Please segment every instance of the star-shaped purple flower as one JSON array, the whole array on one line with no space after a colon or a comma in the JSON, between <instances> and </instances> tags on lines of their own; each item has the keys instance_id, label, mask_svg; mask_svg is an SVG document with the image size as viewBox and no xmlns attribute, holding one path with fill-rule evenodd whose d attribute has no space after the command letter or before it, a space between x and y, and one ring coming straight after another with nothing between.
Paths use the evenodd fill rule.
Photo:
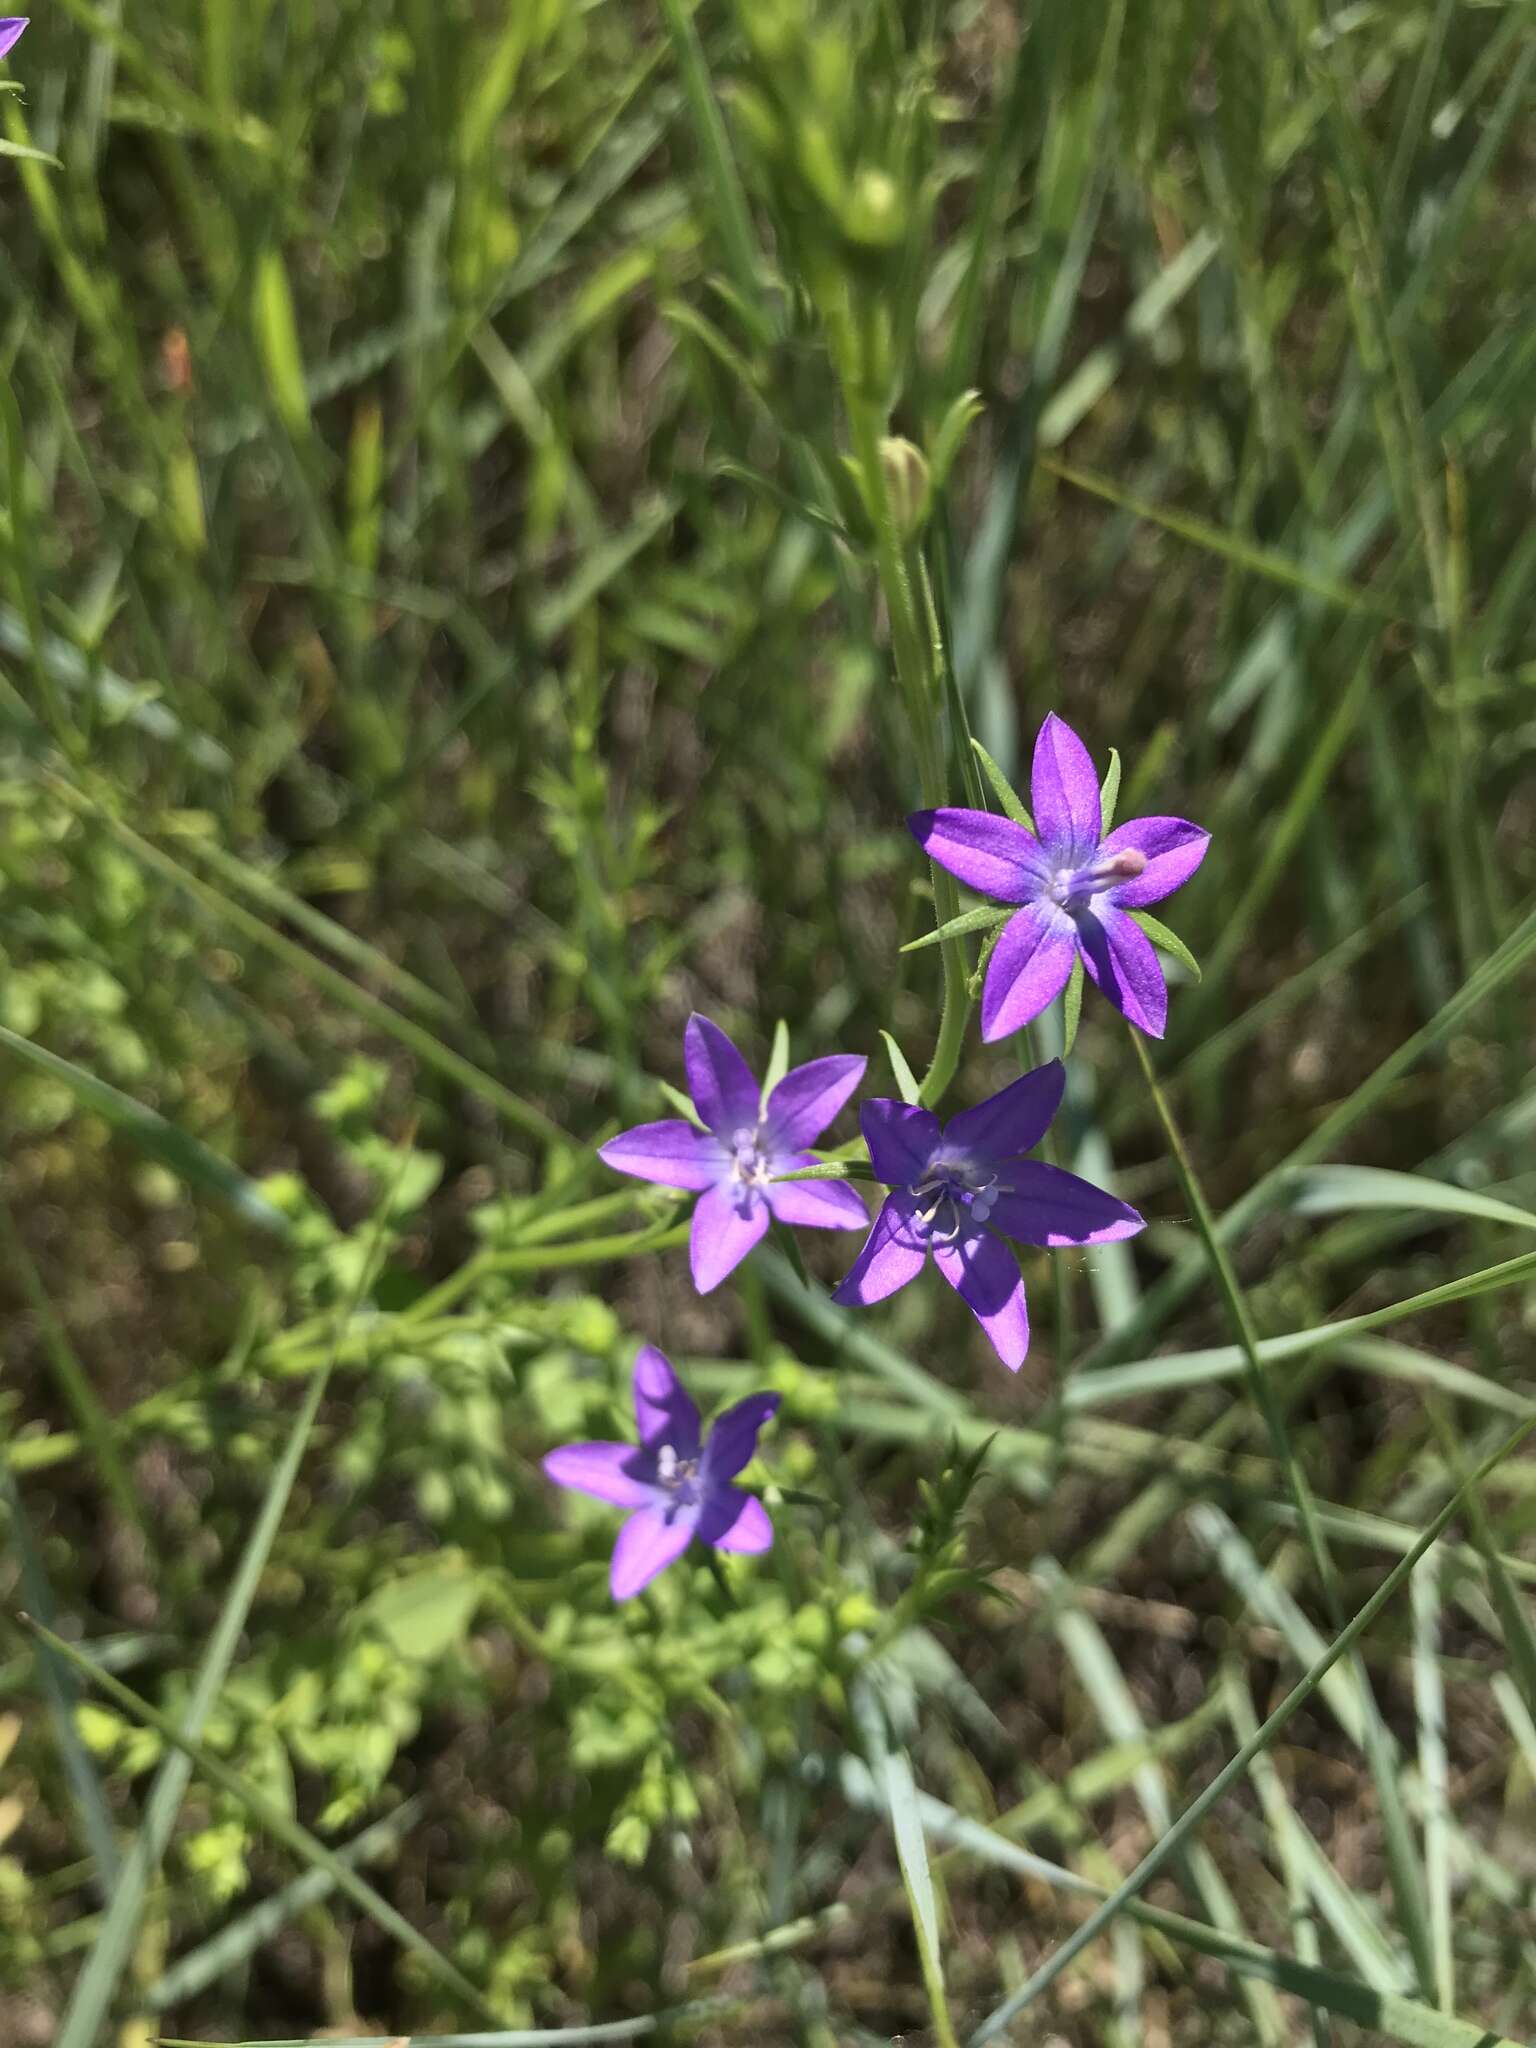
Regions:
<instances>
[{"instance_id":1,"label":"star-shaped purple flower","mask_svg":"<svg viewBox=\"0 0 1536 2048\"><path fill-rule=\"evenodd\" d=\"M774 1176L818 1163L808 1149L837 1115L862 1078L866 1062L858 1056L828 1056L789 1070L766 1098L731 1039L709 1019L695 1013L685 1029L684 1058L690 1094L704 1130L679 1117L645 1124L623 1132L599 1149L605 1162L619 1171L666 1186L702 1191L692 1221L690 1252L693 1281L701 1295L714 1289L763 1237L772 1215L790 1226L867 1228L868 1214L852 1187L841 1181L776 1183Z\"/></svg>"},{"instance_id":2,"label":"star-shaped purple flower","mask_svg":"<svg viewBox=\"0 0 1536 2048\"><path fill-rule=\"evenodd\" d=\"M1099 783L1089 753L1075 731L1050 713L1038 733L1032 762L1031 797L1038 838L1021 824L986 812L950 807L911 815L908 826L930 857L976 891L1022 907L1003 929L988 964L982 1002L982 1033L988 1042L1009 1035L1031 1021L1062 991L1077 958L1108 998L1142 1032L1161 1038L1166 1024L1167 986L1153 944L1128 912L1151 905L1181 886L1197 869L1210 842L1207 831L1179 817L1155 816L1126 822L1103 834Z\"/></svg>"},{"instance_id":3,"label":"star-shaped purple flower","mask_svg":"<svg viewBox=\"0 0 1536 2048\"><path fill-rule=\"evenodd\" d=\"M29 24L29 17L0 17L0 58L4 57L13 47Z\"/></svg>"},{"instance_id":4,"label":"star-shaped purple flower","mask_svg":"<svg viewBox=\"0 0 1536 2048\"><path fill-rule=\"evenodd\" d=\"M730 1483L754 1456L759 1432L780 1407L780 1396L766 1392L747 1396L716 1418L706 1441L701 1440L700 1413L660 1349L647 1345L637 1355L632 1383L640 1443L586 1442L555 1449L543 1459L543 1470L558 1484L634 1511L621 1528L612 1557L609 1586L616 1601L630 1598L684 1553L695 1536L723 1552L760 1553L772 1546L772 1524L760 1500Z\"/></svg>"},{"instance_id":5,"label":"star-shaped purple flower","mask_svg":"<svg viewBox=\"0 0 1536 2048\"><path fill-rule=\"evenodd\" d=\"M1064 1084L1063 1064L1054 1059L943 1126L930 1110L882 1098L863 1104L861 1122L875 1177L891 1189L862 1249L833 1298L844 1304L872 1305L900 1289L921 1271L929 1255L975 1316L1005 1365L1016 1372L1027 1354L1029 1333L1025 1294L1017 1262L1004 1238L1049 1248L1121 1241L1142 1231L1145 1222L1133 1208L1072 1173L1021 1156L1037 1144L1057 1111Z\"/></svg>"}]
</instances>

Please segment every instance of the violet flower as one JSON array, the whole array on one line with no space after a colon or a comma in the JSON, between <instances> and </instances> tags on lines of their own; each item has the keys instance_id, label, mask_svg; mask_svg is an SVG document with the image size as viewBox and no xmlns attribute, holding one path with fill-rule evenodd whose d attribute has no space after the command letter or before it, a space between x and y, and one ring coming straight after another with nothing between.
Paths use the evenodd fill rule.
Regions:
<instances>
[{"instance_id":1,"label":"violet flower","mask_svg":"<svg viewBox=\"0 0 1536 2048\"><path fill-rule=\"evenodd\" d=\"M777 1393L748 1395L719 1416L702 1442L699 1412L660 1349L647 1344L637 1355L632 1383L640 1442L582 1442L554 1450L543 1459L543 1470L557 1484L634 1511L620 1529L612 1557L609 1586L616 1601L630 1598L684 1553L695 1536L723 1552L760 1553L772 1546L772 1525L761 1501L730 1483L754 1456L759 1432L781 1405Z\"/></svg>"},{"instance_id":2,"label":"violet flower","mask_svg":"<svg viewBox=\"0 0 1536 2048\"><path fill-rule=\"evenodd\" d=\"M777 1183L773 1177L818 1163L808 1150L841 1109L861 1079L867 1062L858 1056L829 1056L790 1069L764 1100L758 1083L728 1036L710 1020L695 1013L685 1030L684 1059L691 1098L705 1130L680 1117L644 1124L623 1132L600 1148L600 1157L616 1170L669 1187L701 1191L692 1220L690 1254L693 1282L701 1295L714 1289L763 1237L772 1216L790 1226L867 1228L868 1212L849 1184L835 1180Z\"/></svg>"},{"instance_id":3,"label":"violet flower","mask_svg":"<svg viewBox=\"0 0 1536 2048\"><path fill-rule=\"evenodd\" d=\"M933 860L977 891L1023 907L1006 924L990 957L982 999L982 1036L989 1041L1009 1035L1035 1018L1064 988L1076 959L1128 1021L1152 1037L1164 1035L1168 990L1153 944L1128 913L1159 901L1191 877L1205 855L1210 834L1186 820L1161 815L1129 821L1103 834L1099 783L1086 748L1072 728L1050 713L1038 733L1032 761L1031 794L1036 836L1019 823L979 810L945 808L915 813L908 827Z\"/></svg>"},{"instance_id":4,"label":"violet flower","mask_svg":"<svg viewBox=\"0 0 1536 2048\"><path fill-rule=\"evenodd\" d=\"M1029 1333L1025 1294L1016 1259L1003 1239L1050 1247L1112 1243L1140 1233L1145 1222L1133 1208L1070 1172L1021 1157L1040 1140L1056 1112L1065 1082L1062 1063L1053 1059L944 1125L927 1109L883 1098L864 1103L860 1118L875 1177L891 1189L862 1250L832 1298L844 1304L872 1305L900 1289L921 1271L929 1255L975 1316L1005 1365L1016 1372L1027 1353Z\"/></svg>"},{"instance_id":5,"label":"violet flower","mask_svg":"<svg viewBox=\"0 0 1536 2048\"><path fill-rule=\"evenodd\" d=\"M0 58L4 57L14 46L29 24L30 17L0 17Z\"/></svg>"}]
</instances>

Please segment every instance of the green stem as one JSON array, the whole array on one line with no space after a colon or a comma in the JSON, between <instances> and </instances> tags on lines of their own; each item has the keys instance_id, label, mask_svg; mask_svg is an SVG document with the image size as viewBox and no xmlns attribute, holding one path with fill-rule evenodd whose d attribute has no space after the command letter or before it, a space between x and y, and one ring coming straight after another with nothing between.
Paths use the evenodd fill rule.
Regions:
<instances>
[{"instance_id":1,"label":"green stem","mask_svg":"<svg viewBox=\"0 0 1536 2048\"><path fill-rule=\"evenodd\" d=\"M845 396L857 460L864 479L875 537L875 563L889 617L893 659L915 747L923 806L930 809L945 803L945 749L935 649L924 627L893 519L879 447L885 412L883 399L871 396L863 371L845 377ZM955 1074L970 1008L967 964L959 939L942 940L943 994L939 1034L919 1092L922 1106L932 1108L941 1101ZM959 899L954 879L935 863L930 863L938 926L958 915Z\"/></svg>"}]
</instances>

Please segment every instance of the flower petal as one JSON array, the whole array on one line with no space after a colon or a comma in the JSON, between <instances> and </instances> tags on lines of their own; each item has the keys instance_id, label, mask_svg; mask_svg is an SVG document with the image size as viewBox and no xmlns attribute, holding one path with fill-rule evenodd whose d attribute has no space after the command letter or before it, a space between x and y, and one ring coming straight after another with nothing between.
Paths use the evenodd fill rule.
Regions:
<instances>
[{"instance_id":1,"label":"flower petal","mask_svg":"<svg viewBox=\"0 0 1536 2048\"><path fill-rule=\"evenodd\" d=\"M1161 900L1182 885L1200 866L1210 842L1210 833L1189 821L1171 816L1154 816L1125 822L1107 836L1100 851L1105 858L1129 850L1141 853L1148 863L1139 877L1114 885L1110 900L1124 908L1141 908Z\"/></svg>"},{"instance_id":2,"label":"flower petal","mask_svg":"<svg viewBox=\"0 0 1536 2048\"><path fill-rule=\"evenodd\" d=\"M1055 1058L1028 1072L995 1095L952 1118L944 1129L944 1150L983 1164L1016 1159L1038 1143L1054 1118L1061 1100L1065 1077L1061 1060Z\"/></svg>"},{"instance_id":3,"label":"flower petal","mask_svg":"<svg viewBox=\"0 0 1536 2048\"><path fill-rule=\"evenodd\" d=\"M1039 841L1024 826L984 811L955 808L943 808L913 813L907 820L910 831L929 857L974 890L1007 902L1022 903L1034 900L1045 883L1048 863Z\"/></svg>"},{"instance_id":4,"label":"flower petal","mask_svg":"<svg viewBox=\"0 0 1536 2048\"><path fill-rule=\"evenodd\" d=\"M765 1148L771 1151L800 1149L812 1145L835 1118L863 1077L867 1062L863 1057L834 1055L812 1061L790 1070L771 1092L765 1108Z\"/></svg>"},{"instance_id":5,"label":"flower petal","mask_svg":"<svg viewBox=\"0 0 1536 2048\"><path fill-rule=\"evenodd\" d=\"M1139 1213L1116 1197L1072 1173L1043 1162L1019 1161L1008 1169L1009 1191L996 1198L987 1222L1004 1236L1029 1244L1054 1247L1115 1242L1137 1235L1146 1225Z\"/></svg>"},{"instance_id":6,"label":"flower petal","mask_svg":"<svg viewBox=\"0 0 1536 2048\"><path fill-rule=\"evenodd\" d=\"M645 1450L632 1444L613 1442L586 1442L562 1446L550 1452L542 1461L543 1471L557 1484L624 1508L646 1506L653 1494L654 1463Z\"/></svg>"},{"instance_id":7,"label":"flower petal","mask_svg":"<svg viewBox=\"0 0 1536 2048\"><path fill-rule=\"evenodd\" d=\"M1150 1036L1162 1038L1166 1025L1167 989L1163 972L1151 942L1126 912L1106 902L1096 911L1082 913L1077 923L1086 972L1128 1020Z\"/></svg>"},{"instance_id":8,"label":"flower petal","mask_svg":"<svg viewBox=\"0 0 1536 2048\"><path fill-rule=\"evenodd\" d=\"M773 1528L768 1514L759 1498L728 1486L709 1499L702 1512L697 1527L698 1537L720 1550L733 1553L757 1554L770 1549L773 1539Z\"/></svg>"},{"instance_id":9,"label":"flower petal","mask_svg":"<svg viewBox=\"0 0 1536 2048\"><path fill-rule=\"evenodd\" d=\"M1078 735L1055 714L1050 712L1039 730L1033 756L1031 782L1032 809L1037 830L1049 857L1060 851L1085 859L1099 843L1102 826L1099 780L1087 749Z\"/></svg>"},{"instance_id":10,"label":"flower petal","mask_svg":"<svg viewBox=\"0 0 1536 2048\"><path fill-rule=\"evenodd\" d=\"M657 1347L646 1344L637 1354L633 1375L633 1396L638 1430L642 1444L650 1451L669 1444L682 1459L692 1458L698 1454L701 1433L698 1408L679 1381L669 1361Z\"/></svg>"},{"instance_id":11,"label":"flower petal","mask_svg":"<svg viewBox=\"0 0 1536 2048\"><path fill-rule=\"evenodd\" d=\"M687 1511L677 1512L670 1521L660 1510L644 1509L630 1516L621 1529L613 1551L610 1573L610 1591L616 1601L632 1597L686 1550L694 1534L696 1514Z\"/></svg>"},{"instance_id":12,"label":"flower petal","mask_svg":"<svg viewBox=\"0 0 1536 2048\"><path fill-rule=\"evenodd\" d=\"M0 19L0 57L5 56L19 39L29 23L30 17L9 17Z\"/></svg>"},{"instance_id":13,"label":"flower petal","mask_svg":"<svg viewBox=\"0 0 1536 2048\"><path fill-rule=\"evenodd\" d=\"M1029 1328L1024 1289L1016 1260L1005 1244L985 1230L974 1230L952 1243L934 1246L934 1259L941 1272L971 1310L1006 1367L1018 1371L1028 1351Z\"/></svg>"},{"instance_id":14,"label":"flower petal","mask_svg":"<svg viewBox=\"0 0 1536 2048\"><path fill-rule=\"evenodd\" d=\"M847 1181L830 1179L810 1182L771 1183L763 1192L776 1218L783 1223L805 1227L866 1229L870 1218L855 1187ZM780 1172L818 1163L810 1153L793 1153L775 1158L772 1165Z\"/></svg>"},{"instance_id":15,"label":"flower petal","mask_svg":"<svg viewBox=\"0 0 1536 2048\"><path fill-rule=\"evenodd\" d=\"M701 1195L694 1211L690 1239L690 1257L693 1282L700 1295L712 1291L744 1259L767 1231L770 1219L769 1205L757 1189L722 1181Z\"/></svg>"},{"instance_id":16,"label":"flower petal","mask_svg":"<svg viewBox=\"0 0 1536 2048\"><path fill-rule=\"evenodd\" d=\"M777 1393L757 1393L743 1398L721 1414L712 1425L704 1453L702 1471L709 1487L729 1481L745 1468L755 1454L759 1432L777 1412L782 1399Z\"/></svg>"},{"instance_id":17,"label":"flower petal","mask_svg":"<svg viewBox=\"0 0 1536 2048\"><path fill-rule=\"evenodd\" d=\"M737 1129L757 1127L760 1111L760 1086L731 1040L713 1021L697 1013L690 1016L685 1032L684 1057L690 1095L704 1123L728 1143Z\"/></svg>"},{"instance_id":18,"label":"flower petal","mask_svg":"<svg viewBox=\"0 0 1536 2048\"><path fill-rule=\"evenodd\" d=\"M713 1184L727 1169L727 1161L717 1139L679 1118L646 1123L622 1132L599 1148L599 1156L612 1168L632 1176L674 1188L701 1190Z\"/></svg>"},{"instance_id":19,"label":"flower petal","mask_svg":"<svg viewBox=\"0 0 1536 2048\"><path fill-rule=\"evenodd\" d=\"M1076 932L1072 919L1057 906L1043 903L1022 908L1007 924L991 954L983 990L981 1035L987 1043L1010 1035L1038 1016L1066 985L1076 950Z\"/></svg>"},{"instance_id":20,"label":"flower petal","mask_svg":"<svg viewBox=\"0 0 1536 2048\"><path fill-rule=\"evenodd\" d=\"M926 1256L926 1245L913 1228L913 1218L917 1205L914 1198L904 1191L888 1197L852 1267L831 1298L842 1305L872 1305L900 1289L920 1273Z\"/></svg>"},{"instance_id":21,"label":"flower petal","mask_svg":"<svg viewBox=\"0 0 1536 2048\"><path fill-rule=\"evenodd\" d=\"M877 1098L863 1103L860 1113L861 1130L867 1145L875 1178L889 1186L909 1186L921 1179L942 1140L942 1126L933 1112L889 1098Z\"/></svg>"}]
</instances>

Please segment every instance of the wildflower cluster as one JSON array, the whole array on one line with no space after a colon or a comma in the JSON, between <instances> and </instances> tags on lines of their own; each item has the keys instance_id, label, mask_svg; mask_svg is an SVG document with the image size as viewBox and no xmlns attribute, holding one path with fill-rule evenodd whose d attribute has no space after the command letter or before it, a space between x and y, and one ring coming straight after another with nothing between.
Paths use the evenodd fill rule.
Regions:
<instances>
[{"instance_id":1,"label":"wildflower cluster","mask_svg":"<svg viewBox=\"0 0 1536 2048\"><path fill-rule=\"evenodd\" d=\"M684 1031L684 1064L693 1115L637 1125L600 1147L600 1157L618 1172L697 1195L690 1232L691 1277L701 1295L719 1286L776 1223L798 1227L868 1231L833 1299L868 1308L909 1284L932 1262L970 1310L1005 1366L1018 1371L1029 1345L1024 1285L1010 1242L1052 1249L1120 1242L1146 1227L1137 1210L1073 1173L1027 1156L1041 1142L1061 1103L1065 1069L1055 1058L945 1122L920 1102L878 1098L864 1102L859 1117L870 1176L885 1192L873 1222L853 1185L811 1150L851 1098L866 1072L863 1056L834 1054L794 1068L765 1090L727 1034L709 1019L695 1014ZM1079 966L1135 1029L1160 1037L1166 1024L1167 985L1140 913L1178 888L1201 864L1210 835L1184 819L1156 815L1106 829L1100 786L1082 739L1052 713L1038 732L1031 770L1032 817L1008 792L1011 815L942 807L913 814L908 829L932 859L973 889L1013 907L990 950L982 997L982 1039L990 1043L1024 1028L1062 992ZM773 1539L763 1503L736 1486L779 1399L755 1393L726 1411L704 1438L697 1410L662 1353L648 1344L636 1358L634 1394L639 1445L599 1441L556 1449L543 1462L553 1481L633 1511L615 1544L609 1585L616 1600L632 1596L698 1539L721 1551L763 1552Z\"/></svg>"}]
</instances>

